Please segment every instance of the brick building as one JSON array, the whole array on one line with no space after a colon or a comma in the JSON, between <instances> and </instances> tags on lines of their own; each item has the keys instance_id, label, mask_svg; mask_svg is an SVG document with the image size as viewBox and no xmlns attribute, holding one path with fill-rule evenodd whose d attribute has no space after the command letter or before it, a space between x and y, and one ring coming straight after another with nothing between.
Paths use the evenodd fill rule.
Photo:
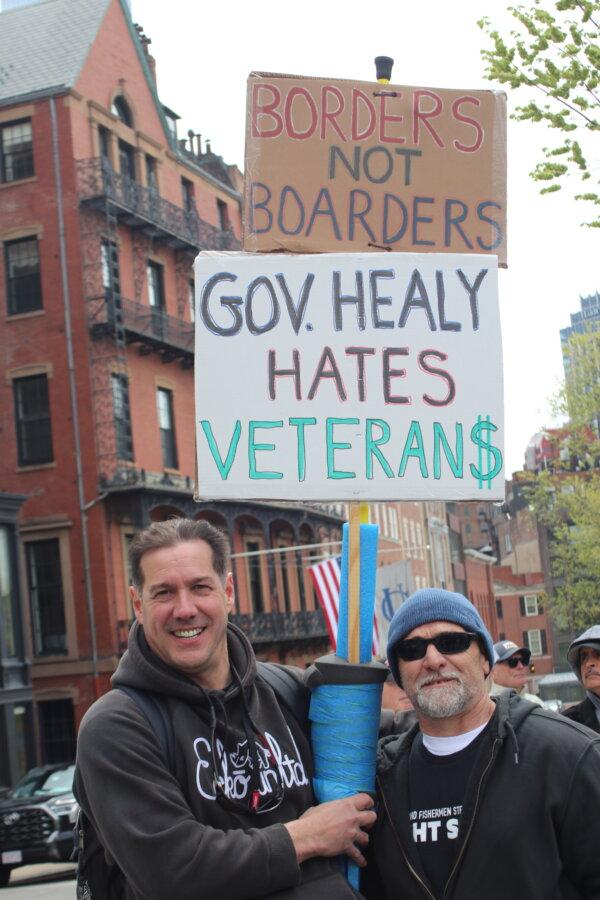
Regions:
<instances>
[{"instance_id":1,"label":"brick building","mask_svg":"<svg viewBox=\"0 0 600 900\"><path fill-rule=\"evenodd\" d=\"M535 670L535 680L554 671L552 630L547 614L545 604L545 580L542 572L516 573L508 566L499 566L494 568L494 587L498 627L498 639L507 639L530 649Z\"/></svg>"},{"instance_id":2,"label":"brick building","mask_svg":"<svg viewBox=\"0 0 600 900\"><path fill-rule=\"evenodd\" d=\"M507 515L496 525L500 555L499 563L503 566L509 566L515 574L532 573L540 572L542 568L541 561L539 525L529 506L525 492L528 486L526 480L514 480L506 482L506 505Z\"/></svg>"},{"instance_id":3,"label":"brick building","mask_svg":"<svg viewBox=\"0 0 600 900\"><path fill-rule=\"evenodd\" d=\"M0 491L27 496L19 516L22 543L35 722L42 722L40 759L49 760L56 751L44 735L63 733L62 756L72 752L76 725L91 701L104 690L125 643L131 612L128 596L127 548L133 534L151 521L178 514L207 518L228 530L234 550L238 621L254 641L259 654L303 663L326 648L326 630L305 570L312 557L339 539L342 508L290 503L194 503L193 298L192 262L199 249L233 249L239 246L241 175L191 133L184 139L177 134L177 113L160 102L148 38L132 21L126 0L15 0L0 15L0 364Z\"/></svg>"},{"instance_id":4,"label":"brick building","mask_svg":"<svg viewBox=\"0 0 600 900\"><path fill-rule=\"evenodd\" d=\"M464 566L466 585L466 595L478 610L484 622L494 641L498 640L498 628L493 579L493 569L495 558L486 553L467 548L464 552Z\"/></svg>"},{"instance_id":5,"label":"brick building","mask_svg":"<svg viewBox=\"0 0 600 900\"><path fill-rule=\"evenodd\" d=\"M387 565L402 560L408 560L414 589L435 586L452 590L453 585L448 526L446 520L446 504L442 502L431 502L402 501L370 504L370 520L378 525L380 530L378 564Z\"/></svg>"},{"instance_id":6,"label":"brick building","mask_svg":"<svg viewBox=\"0 0 600 900\"><path fill-rule=\"evenodd\" d=\"M461 501L452 504L452 511L460 525L461 538L464 548L479 550L486 546L490 543L489 522L493 515L493 504L488 502L472 501Z\"/></svg>"}]
</instances>

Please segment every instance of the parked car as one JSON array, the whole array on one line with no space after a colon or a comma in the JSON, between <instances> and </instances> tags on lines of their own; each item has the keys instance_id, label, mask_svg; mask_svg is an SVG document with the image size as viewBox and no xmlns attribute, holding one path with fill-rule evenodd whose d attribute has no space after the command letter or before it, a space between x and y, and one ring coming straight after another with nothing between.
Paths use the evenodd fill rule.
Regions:
<instances>
[{"instance_id":1,"label":"parked car","mask_svg":"<svg viewBox=\"0 0 600 900\"><path fill-rule=\"evenodd\" d=\"M72 791L74 763L66 763L45 765L31 769L8 794L0 799L0 887L5 887L9 882L11 869L24 865L46 862L64 862L69 860L73 850L73 829L79 808Z\"/></svg>"}]
</instances>

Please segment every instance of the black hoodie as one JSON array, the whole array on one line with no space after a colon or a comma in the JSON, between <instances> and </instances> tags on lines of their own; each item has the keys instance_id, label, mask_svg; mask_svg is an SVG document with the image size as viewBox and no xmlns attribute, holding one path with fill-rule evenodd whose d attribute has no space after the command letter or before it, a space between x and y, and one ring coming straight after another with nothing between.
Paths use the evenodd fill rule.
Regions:
<instances>
[{"instance_id":1,"label":"black hoodie","mask_svg":"<svg viewBox=\"0 0 600 900\"><path fill-rule=\"evenodd\" d=\"M589 730L523 699L511 691L496 698L497 707L484 738L467 785L457 839L457 857L443 894L444 900L584 900L599 900L600 888L600 737L594 737ZM364 893L373 900L443 900L435 895L423 871L410 833L408 799L408 762L411 745L418 731L417 725L407 733L380 740L378 771L379 815L372 838L373 859Z\"/></svg>"},{"instance_id":2,"label":"black hoodie","mask_svg":"<svg viewBox=\"0 0 600 900\"><path fill-rule=\"evenodd\" d=\"M271 688L256 675L256 661L250 644L239 629L228 625L228 645L234 680L224 691L206 692L193 681L162 662L149 648L141 626L133 625L128 648L112 679L113 686L127 685L166 697L175 735L176 777L172 774L146 716L131 697L116 689L106 694L87 711L79 730L75 789L81 805L98 832L101 841L127 877L127 898L142 900L251 900L258 897L285 900L346 900L357 896L341 875L337 860L313 859L299 866L291 838L282 823L297 819L314 801L312 790L312 757L307 739L293 715L278 702ZM264 805L275 805L283 787L283 800L276 808L252 814L247 808L252 791L258 791ZM214 784L214 754L220 787ZM229 796L216 799L216 792Z\"/></svg>"}]
</instances>

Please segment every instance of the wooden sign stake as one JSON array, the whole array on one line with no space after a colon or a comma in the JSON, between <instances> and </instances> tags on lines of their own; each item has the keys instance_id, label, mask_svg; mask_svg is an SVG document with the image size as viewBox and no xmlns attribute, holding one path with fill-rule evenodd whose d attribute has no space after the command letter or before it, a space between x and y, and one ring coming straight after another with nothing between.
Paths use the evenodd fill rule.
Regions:
<instances>
[{"instance_id":1,"label":"wooden sign stake","mask_svg":"<svg viewBox=\"0 0 600 900\"><path fill-rule=\"evenodd\" d=\"M348 549L349 555L348 578L348 662L355 664L360 664L360 525L368 522L368 503L353 502L349 504L349 545Z\"/></svg>"}]
</instances>

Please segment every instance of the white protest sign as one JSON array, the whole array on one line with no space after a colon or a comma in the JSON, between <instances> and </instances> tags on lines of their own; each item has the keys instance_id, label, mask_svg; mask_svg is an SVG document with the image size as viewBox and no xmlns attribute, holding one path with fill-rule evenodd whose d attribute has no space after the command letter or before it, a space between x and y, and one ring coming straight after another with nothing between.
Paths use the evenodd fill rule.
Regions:
<instances>
[{"instance_id":1,"label":"white protest sign","mask_svg":"<svg viewBox=\"0 0 600 900\"><path fill-rule=\"evenodd\" d=\"M283 255L202 252L196 259L196 433L198 461L198 495L207 499L368 500L503 499L503 398L496 256L394 253Z\"/></svg>"}]
</instances>

